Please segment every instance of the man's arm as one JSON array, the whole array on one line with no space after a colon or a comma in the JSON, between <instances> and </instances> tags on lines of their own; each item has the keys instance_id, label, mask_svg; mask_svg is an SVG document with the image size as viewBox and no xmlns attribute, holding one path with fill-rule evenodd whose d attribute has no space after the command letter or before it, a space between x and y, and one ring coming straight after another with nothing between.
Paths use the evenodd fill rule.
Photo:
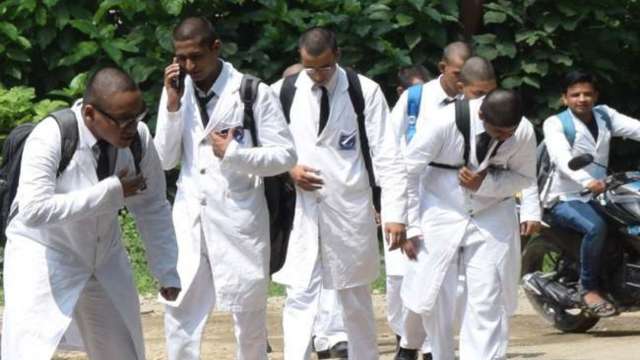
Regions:
<instances>
[{"instance_id":1,"label":"man's arm","mask_svg":"<svg viewBox=\"0 0 640 360\"><path fill-rule=\"evenodd\" d=\"M158 111L155 137L154 142L163 169L168 170L172 169L178 165L181 159L182 151L182 137L184 122L183 116L184 108L182 105L177 111L172 112L167 109L167 93L165 88L163 90Z\"/></svg>"},{"instance_id":2,"label":"man's arm","mask_svg":"<svg viewBox=\"0 0 640 360\"><path fill-rule=\"evenodd\" d=\"M147 127L143 124L139 124L138 131L140 135L144 151L140 166L142 174L146 179L146 189L131 197L127 198L126 205L135 219L137 228L144 243L147 257L151 271L158 280L163 288L173 287L180 288L180 282L176 269L178 252L170 205L166 198L166 184L159 157Z\"/></svg>"},{"instance_id":3,"label":"man's arm","mask_svg":"<svg viewBox=\"0 0 640 360\"><path fill-rule=\"evenodd\" d=\"M17 194L18 206L18 216L27 226L36 227L58 224L65 221L72 221L89 218L93 218L107 214L113 214L124 205L124 196L120 180L117 176L111 176L92 186L62 194L55 192L57 180L57 171L61 156L61 138L59 126L53 118L47 118L37 125L26 141L21 164L19 185ZM81 166L82 162L76 162L75 166Z\"/></svg>"},{"instance_id":4,"label":"man's arm","mask_svg":"<svg viewBox=\"0 0 640 360\"><path fill-rule=\"evenodd\" d=\"M536 180L536 141L532 126L526 119L522 119L520 126L513 139L515 142L516 150L507 161L507 170L489 171L476 192L476 194L480 196L500 198L505 197L510 197L523 189L533 185Z\"/></svg>"},{"instance_id":5,"label":"man's arm","mask_svg":"<svg viewBox=\"0 0 640 360\"><path fill-rule=\"evenodd\" d=\"M637 141L640 141L640 122L636 119L620 113L614 109L607 106L600 106L601 109L605 111L609 114L611 120L612 132L612 136L627 138Z\"/></svg>"},{"instance_id":6,"label":"man's arm","mask_svg":"<svg viewBox=\"0 0 640 360\"><path fill-rule=\"evenodd\" d=\"M262 176L273 176L288 171L296 164L297 160L293 139L284 117L280 103L271 89L267 85L260 83L258 90L258 95L253 107L258 140L260 143L260 147L240 147L237 141L231 141L225 151L221 163L221 167L234 171Z\"/></svg>"},{"instance_id":7,"label":"man's arm","mask_svg":"<svg viewBox=\"0 0 640 360\"><path fill-rule=\"evenodd\" d=\"M406 189L407 185L405 167L398 136L389 121L389 110L385 99L379 86L373 83L371 85L363 83L369 86L369 89L363 87L365 98L364 114L365 118L365 129L372 157L374 172L378 184L381 188L382 219L388 223L407 224Z\"/></svg>"}]
</instances>

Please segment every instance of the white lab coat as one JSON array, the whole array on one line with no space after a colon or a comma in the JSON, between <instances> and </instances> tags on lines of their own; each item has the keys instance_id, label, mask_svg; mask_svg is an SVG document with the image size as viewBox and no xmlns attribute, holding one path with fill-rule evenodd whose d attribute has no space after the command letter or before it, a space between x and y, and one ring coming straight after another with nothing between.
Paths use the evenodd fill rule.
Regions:
<instances>
[{"instance_id":1,"label":"white lab coat","mask_svg":"<svg viewBox=\"0 0 640 360\"><path fill-rule=\"evenodd\" d=\"M128 328L139 359L144 359L144 349L137 294L126 252L122 244L117 211L126 205L133 215L145 246L151 270L163 287L181 287L176 269L177 251L174 230L170 221L170 208L166 196L165 178L147 126L143 122L137 126L144 147L141 169L147 180L147 189L132 197L124 198L119 180L115 175L98 182L96 172L96 160L91 148L96 140L85 125L80 112L81 100L72 106L78 120L79 136L77 149L65 171L56 179L57 168L60 160L60 130L53 117L43 120L31 133L25 145L18 191L13 204L19 211L6 230L8 241L5 253L5 313L3 327L3 358L12 359L20 352L20 359L50 358L71 321L73 309L90 277L95 277L108 295ZM135 169L132 154L128 148L118 149L114 174L125 169L133 176Z\"/></svg>"},{"instance_id":2,"label":"white lab coat","mask_svg":"<svg viewBox=\"0 0 640 360\"><path fill-rule=\"evenodd\" d=\"M312 92L313 82L305 72L301 72L295 83L297 89L291 108L291 129L299 156L298 163L318 169L324 182L323 189L310 192L298 189L294 224L289 243L287 259L282 269L273 276L274 281L297 288L307 288L317 256L322 258L323 287L334 289L343 289L369 284L378 276L378 255L376 231L370 186L360 147L356 114L349 98L346 72L339 66L336 73L336 87L330 101L330 115L326 126L319 137L314 117L314 102L318 101ZM376 179L382 189L382 217L388 222L406 223L406 176L399 146L393 133L392 127L387 125L388 107L380 87L370 79L359 75L365 103L365 123ZM278 94L282 81L273 86Z\"/></svg>"},{"instance_id":3,"label":"white lab coat","mask_svg":"<svg viewBox=\"0 0 640 360\"><path fill-rule=\"evenodd\" d=\"M458 166L463 163L462 152L464 141L455 124L455 105L449 105L435 115L438 120L429 122L424 131L419 131L409 146L407 156L409 207L409 237L423 235L424 241L419 248L418 260L410 265L405 276L401 293L405 306L415 312L427 315L432 311L446 271L451 261L456 254L469 224L475 225L492 248L493 260L500 275L502 291L506 308L509 313L515 311L517 299L517 286L519 275L519 230L513 194L533 184L535 180L535 138L532 125L524 118L515 134L501 145L490 161L492 168L475 194L459 186L458 171L432 167L426 170L430 172L418 188L419 178L424 172L430 161ZM475 156L475 135L483 131L483 126L477 115L482 99L470 100L471 125L470 148L470 160L472 168L478 166Z\"/></svg>"},{"instance_id":4,"label":"white lab coat","mask_svg":"<svg viewBox=\"0 0 640 360\"><path fill-rule=\"evenodd\" d=\"M551 184L546 197L543 201L546 206L551 206L556 200L567 201L572 200L589 201L590 195L581 196L579 192L583 190L588 182L595 179L603 179L606 175L605 169L608 165L609 159L610 141L612 136L627 138L640 141L640 121L620 113L604 104L596 107L608 113L611 121L611 132L598 112L594 112L598 128L598 138L596 142L585 124L571 113L576 132L574 145L570 145L564 133L563 126L557 115L550 116L543 124L543 128L547 149L551 162L556 165L556 170L552 175ZM569 168L568 163L571 158L583 154L590 154L594 156L594 163L582 169L574 171Z\"/></svg>"},{"instance_id":5,"label":"white lab coat","mask_svg":"<svg viewBox=\"0 0 640 360\"><path fill-rule=\"evenodd\" d=\"M224 62L221 73L213 86L218 98L206 129L203 128L191 78L187 76L180 109L173 113L167 112L166 93L161 96L155 142L164 169L170 169L181 163L181 169L173 211L173 219L179 247L178 268L183 289L177 300L168 305L178 306L191 284L201 259L201 234L203 234L209 254L216 294L216 302L219 309L233 312L258 310L265 308L269 275L269 222L262 178L288 171L296 162L295 148L278 100L267 85L260 84L257 97L253 107L260 147L254 147L248 129L244 130L242 140L231 142L222 160L214 156L208 135L212 132L242 126L244 106L239 95L242 76L230 63Z\"/></svg>"}]
</instances>

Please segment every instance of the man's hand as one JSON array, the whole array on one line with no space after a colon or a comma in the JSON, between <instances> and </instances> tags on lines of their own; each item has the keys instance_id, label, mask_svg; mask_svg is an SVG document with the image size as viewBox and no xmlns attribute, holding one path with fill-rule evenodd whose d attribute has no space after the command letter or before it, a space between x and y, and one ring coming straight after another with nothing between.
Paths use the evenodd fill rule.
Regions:
<instances>
[{"instance_id":1,"label":"man's hand","mask_svg":"<svg viewBox=\"0 0 640 360\"><path fill-rule=\"evenodd\" d=\"M597 195L605 191L606 189L606 185L604 181L600 180L591 180L586 186L586 188L590 190L590 191L593 195Z\"/></svg>"},{"instance_id":2,"label":"man's hand","mask_svg":"<svg viewBox=\"0 0 640 360\"><path fill-rule=\"evenodd\" d=\"M171 287L164 287L160 289L160 293L163 298L168 301L175 301L179 294L181 290L181 288Z\"/></svg>"},{"instance_id":3,"label":"man's hand","mask_svg":"<svg viewBox=\"0 0 640 360\"><path fill-rule=\"evenodd\" d=\"M538 221L525 221L520 224L520 232L521 236L530 236L535 234L539 232L541 227L541 223Z\"/></svg>"},{"instance_id":4,"label":"man's hand","mask_svg":"<svg viewBox=\"0 0 640 360\"><path fill-rule=\"evenodd\" d=\"M306 191L314 191L322 188L322 185L324 185L324 181L316 175L319 174L319 170L303 165L296 165L289 173L295 184L299 187Z\"/></svg>"},{"instance_id":5,"label":"man's hand","mask_svg":"<svg viewBox=\"0 0 640 360\"><path fill-rule=\"evenodd\" d=\"M174 58L174 62L166 67L164 74L164 86L166 90L167 98L167 110L170 112L174 112L179 110L181 105L180 100L184 91L184 87L181 89L176 89L173 84L177 81L180 74L180 67Z\"/></svg>"},{"instance_id":6,"label":"man's hand","mask_svg":"<svg viewBox=\"0 0 640 360\"><path fill-rule=\"evenodd\" d=\"M418 243L422 240L420 236L415 236L404 241L400 249L402 253L406 255L410 260L415 261L417 260L418 247Z\"/></svg>"},{"instance_id":7,"label":"man's hand","mask_svg":"<svg viewBox=\"0 0 640 360\"><path fill-rule=\"evenodd\" d=\"M458 175L458 178L461 186L473 191L477 191L486 176L487 172L486 170L477 173L472 171L466 166L461 168Z\"/></svg>"},{"instance_id":8,"label":"man's hand","mask_svg":"<svg viewBox=\"0 0 640 360\"><path fill-rule=\"evenodd\" d=\"M140 191L146 189L146 179L141 173L133 177L127 177L128 171L127 169L123 169L118 173L118 177L120 181L124 197L127 197L135 195Z\"/></svg>"},{"instance_id":9,"label":"man's hand","mask_svg":"<svg viewBox=\"0 0 640 360\"><path fill-rule=\"evenodd\" d=\"M385 223L384 232L385 238L389 246L389 251L397 249L401 247L402 243L406 241L406 227L404 224L396 223Z\"/></svg>"},{"instance_id":10,"label":"man's hand","mask_svg":"<svg viewBox=\"0 0 640 360\"><path fill-rule=\"evenodd\" d=\"M228 130L226 134L219 132L214 132L209 135L209 137L212 142L213 146L213 151L215 156L221 159L223 158L230 143L233 141L236 129L233 128Z\"/></svg>"}]
</instances>

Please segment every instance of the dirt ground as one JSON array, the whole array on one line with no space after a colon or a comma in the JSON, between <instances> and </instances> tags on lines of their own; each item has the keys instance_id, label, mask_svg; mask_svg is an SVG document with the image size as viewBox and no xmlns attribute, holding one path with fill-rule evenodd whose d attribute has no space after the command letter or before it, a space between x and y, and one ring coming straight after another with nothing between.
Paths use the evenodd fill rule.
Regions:
<instances>
[{"instance_id":1,"label":"dirt ground","mask_svg":"<svg viewBox=\"0 0 640 360\"><path fill-rule=\"evenodd\" d=\"M640 359L640 314L625 314L615 318L603 320L587 334L562 334L555 330L534 313L525 299L521 296L520 307L516 316L512 319L511 339L508 354L508 359L561 360L629 360ZM205 337L202 347L202 359L233 360L234 346L233 332L230 315L214 312L205 331ZM165 360L162 320L162 308L151 301L144 301L142 308L142 314L147 350L147 360ZM385 322L384 295L374 295L375 314L378 326L378 344L382 360L392 360L396 340ZM269 300L268 312L269 338L274 350L269 359L278 360L282 359L282 333L281 320L282 298L276 297ZM85 360L86 356L76 353L60 353L54 358L58 360Z\"/></svg>"}]
</instances>

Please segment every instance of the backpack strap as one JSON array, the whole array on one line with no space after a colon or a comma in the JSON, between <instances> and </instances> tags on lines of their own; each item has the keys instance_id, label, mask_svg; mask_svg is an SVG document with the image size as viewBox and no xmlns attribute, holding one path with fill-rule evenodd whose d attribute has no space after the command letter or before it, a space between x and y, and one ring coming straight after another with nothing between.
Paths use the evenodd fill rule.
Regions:
<instances>
[{"instance_id":1,"label":"backpack strap","mask_svg":"<svg viewBox=\"0 0 640 360\"><path fill-rule=\"evenodd\" d=\"M468 99L462 98L456 98L455 103L455 118L456 126L458 130L462 135L464 140L464 147L463 154L464 164L468 165L469 161L470 145L470 114L469 103Z\"/></svg>"},{"instance_id":2,"label":"backpack strap","mask_svg":"<svg viewBox=\"0 0 640 360\"><path fill-rule=\"evenodd\" d=\"M55 119L60 129L61 137L61 158L56 175L59 177L69 164L74 154L77 147L79 136L77 120L73 111L69 108L65 108L54 112L49 115Z\"/></svg>"},{"instance_id":3,"label":"backpack strap","mask_svg":"<svg viewBox=\"0 0 640 360\"><path fill-rule=\"evenodd\" d=\"M606 126L610 133L611 131L612 133L612 128L611 119L607 111L600 107L594 107L593 109L594 113L595 113L599 114L601 118L605 121Z\"/></svg>"},{"instance_id":4,"label":"backpack strap","mask_svg":"<svg viewBox=\"0 0 640 360\"><path fill-rule=\"evenodd\" d=\"M254 146L259 146L257 131L257 128L255 122L253 110L253 105L257 97L258 87L261 81L259 78L248 74L244 74L241 82L240 91L240 96L244 106L243 128L249 129L249 130Z\"/></svg>"},{"instance_id":5,"label":"backpack strap","mask_svg":"<svg viewBox=\"0 0 640 360\"><path fill-rule=\"evenodd\" d=\"M565 136L571 147L572 147L575 141L576 133L575 125L573 121L572 116L569 109L557 114L557 116L562 125Z\"/></svg>"},{"instance_id":6,"label":"backpack strap","mask_svg":"<svg viewBox=\"0 0 640 360\"><path fill-rule=\"evenodd\" d=\"M297 73L286 77L283 81L280 92L280 100L283 110L287 124L291 123L290 122L290 110L292 105L293 99L297 90L295 84L297 80L299 73Z\"/></svg>"},{"instance_id":7,"label":"backpack strap","mask_svg":"<svg viewBox=\"0 0 640 360\"><path fill-rule=\"evenodd\" d=\"M369 183L374 193L373 197L375 210L380 211L381 207L379 193L380 189L376 185L375 176L372 161L368 138L366 131L364 111L365 107L364 98L360 81L356 72L347 67L346 71L348 82L348 91L351 102L357 117L359 137L363 158L368 175Z\"/></svg>"},{"instance_id":8,"label":"backpack strap","mask_svg":"<svg viewBox=\"0 0 640 360\"><path fill-rule=\"evenodd\" d=\"M417 118L419 114L422 92L423 87L422 84L417 84L412 86L408 88L407 105L407 112L408 124L406 134L407 143L410 142L415 134L416 124Z\"/></svg>"}]
</instances>

